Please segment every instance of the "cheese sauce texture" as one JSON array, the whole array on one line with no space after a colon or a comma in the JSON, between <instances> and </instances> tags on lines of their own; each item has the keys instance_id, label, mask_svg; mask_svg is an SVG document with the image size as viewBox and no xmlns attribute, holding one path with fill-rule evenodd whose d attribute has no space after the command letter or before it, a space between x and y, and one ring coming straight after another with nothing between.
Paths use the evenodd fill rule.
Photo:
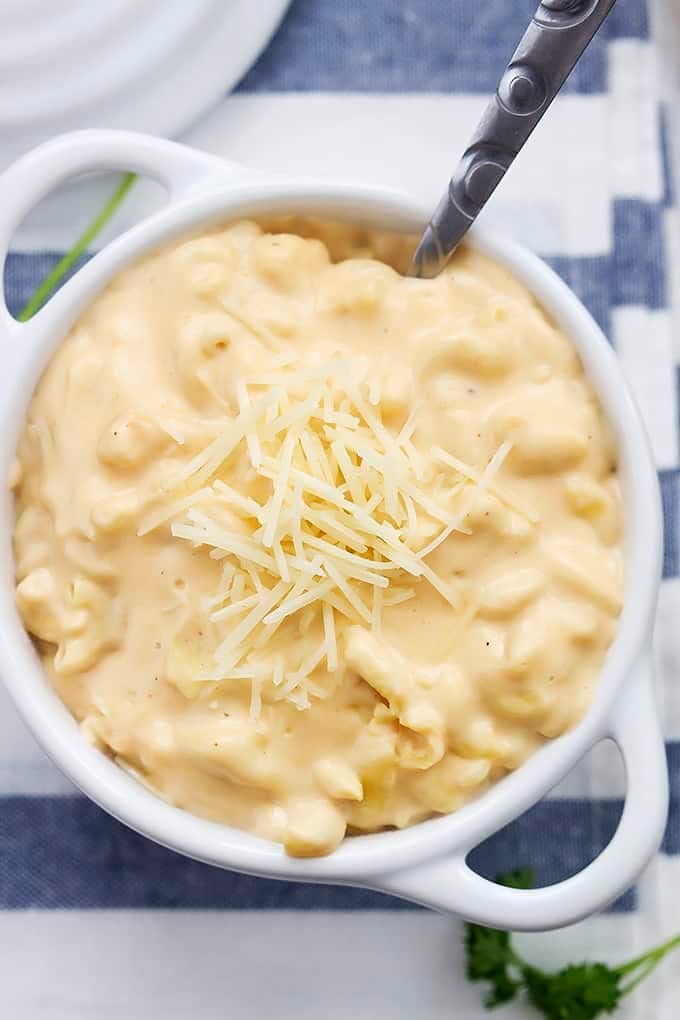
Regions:
<instances>
[{"instance_id":1,"label":"cheese sauce texture","mask_svg":"<svg viewBox=\"0 0 680 1020\"><path fill-rule=\"evenodd\" d=\"M347 226L290 218L267 222L239 222L166 247L118 275L81 317L46 369L32 400L14 471L16 595L19 611L59 695L91 741L166 800L196 814L281 842L292 856L328 854L349 834L407 826L434 814L454 811L579 721L587 710L620 613L623 588L622 517L613 440L575 350L523 286L499 266L465 247L435 281L402 276L413 241Z\"/></svg>"}]
</instances>

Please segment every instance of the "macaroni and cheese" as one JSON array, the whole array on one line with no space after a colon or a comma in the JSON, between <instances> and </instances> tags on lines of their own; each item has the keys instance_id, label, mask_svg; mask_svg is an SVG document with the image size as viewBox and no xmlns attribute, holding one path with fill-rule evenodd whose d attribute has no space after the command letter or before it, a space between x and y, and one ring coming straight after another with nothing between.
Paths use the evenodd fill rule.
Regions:
<instances>
[{"instance_id":1,"label":"macaroni and cheese","mask_svg":"<svg viewBox=\"0 0 680 1020\"><path fill-rule=\"evenodd\" d=\"M474 250L459 251L441 277L427 282L400 275L412 244L352 227L290 218L260 223L243 221L173 244L121 273L85 312L52 359L33 396L14 471L16 602L58 693L90 739L161 796L192 812L281 842L292 855L328 854L350 833L407 826L434 814L454 811L584 716L616 626L623 592L622 519L614 443L576 353L520 283Z\"/></svg>"}]
</instances>

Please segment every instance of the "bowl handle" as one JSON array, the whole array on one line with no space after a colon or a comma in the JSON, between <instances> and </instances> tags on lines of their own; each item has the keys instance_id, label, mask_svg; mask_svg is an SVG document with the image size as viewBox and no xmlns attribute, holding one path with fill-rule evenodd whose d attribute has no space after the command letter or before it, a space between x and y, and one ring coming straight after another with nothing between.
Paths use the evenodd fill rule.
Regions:
<instances>
[{"instance_id":1,"label":"bowl handle","mask_svg":"<svg viewBox=\"0 0 680 1020\"><path fill-rule=\"evenodd\" d=\"M31 209L57 186L73 176L94 171L117 170L134 171L155 179L168 190L170 201L236 175L252 175L245 168L180 144L147 135L117 130L84 130L63 135L37 147L14 163L0 175L0 268L4 264L10 242L17 227ZM12 318L7 307L3 281L0 277L0 324L4 330L18 330L26 327Z\"/></svg>"},{"instance_id":2,"label":"bowl handle","mask_svg":"<svg viewBox=\"0 0 680 1020\"><path fill-rule=\"evenodd\" d=\"M390 874L380 881L380 888L435 909L453 912L467 919L493 928L525 931L553 929L573 923L603 908L632 885L661 842L668 810L668 779L664 745L654 701L652 665L649 657L634 670L617 703L608 729L602 736L613 738L619 748L625 767L627 791L623 813L614 837L597 858L580 872L566 880L541 889L519 890L504 887L481 877L470 869L465 859L469 851ZM525 862L508 861L508 870Z\"/></svg>"}]
</instances>

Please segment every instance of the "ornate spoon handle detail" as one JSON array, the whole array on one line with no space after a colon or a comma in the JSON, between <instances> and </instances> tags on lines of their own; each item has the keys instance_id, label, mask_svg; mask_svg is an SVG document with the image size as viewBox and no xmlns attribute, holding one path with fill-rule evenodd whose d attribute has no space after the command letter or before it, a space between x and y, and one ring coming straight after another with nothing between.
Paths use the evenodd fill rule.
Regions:
<instances>
[{"instance_id":1,"label":"ornate spoon handle detail","mask_svg":"<svg viewBox=\"0 0 680 1020\"><path fill-rule=\"evenodd\" d=\"M611 9L616 0L543 0L501 78L495 94L488 105L476 130L416 250L410 270L410 275L431 278L439 273L499 183Z\"/></svg>"}]
</instances>

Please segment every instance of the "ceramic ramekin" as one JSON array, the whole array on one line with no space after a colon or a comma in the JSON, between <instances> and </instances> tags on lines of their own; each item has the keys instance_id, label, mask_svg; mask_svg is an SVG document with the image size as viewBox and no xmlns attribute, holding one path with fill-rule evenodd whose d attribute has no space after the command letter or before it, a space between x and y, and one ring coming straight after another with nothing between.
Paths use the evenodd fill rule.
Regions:
<instances>
[{"instance_id":1,"label":"ceramic ramekin","mask_svg":"<svg viewBox=\"0 0 680 1020\"><path fill-rule=\"evenodd\" d=\"M592 707L576 729L549 743L520 768L457 813L425 821L410 828L349 838L327 858L293 859L281 847L235 829L200 819L159 799L84 740L73 718L53 691L15 609L11 539L14 509L6 484L0 502L0 672L20 712L52 760L92 799L130 827L177 851L218 866L259 875L307 881L351 884L382 890L495 927L528 930L553 928L573 922L601 908L629 887L659 845L666 818L668 797L665 755L653 697L651 635L660 574L661 518L657 481L644 431L611 346L577 298L542 261L513 241L475 229L469 242L508 268L525 283L575 345L618 439L620 475L626 510L627 576L625 604L616 638L605 661ZM3 260L14 230L27 212L60 182L80 173L108 169L134 170L154 178L168 189L168 205L99 252L29 323L18 323L10 316L0 292L1 371L0 376L0 478L7 478L30 398L44 366L81 312L119 269L163 242L220 221L281 211L346 218L373 227L418 232L426 221L428 210L402 194L356 184L277 180L169 142L124 132L88 131L63 136L34 150L0 176L0 256ZM527 892L499 887L474 873L465 861L472 848L537 802L598 742L611 737L617 744L625 765L627 792L622 819L609 846L579 874L552 886ZM545 835L558 841L559 831Z\"/></svg>"}]
</instances>

